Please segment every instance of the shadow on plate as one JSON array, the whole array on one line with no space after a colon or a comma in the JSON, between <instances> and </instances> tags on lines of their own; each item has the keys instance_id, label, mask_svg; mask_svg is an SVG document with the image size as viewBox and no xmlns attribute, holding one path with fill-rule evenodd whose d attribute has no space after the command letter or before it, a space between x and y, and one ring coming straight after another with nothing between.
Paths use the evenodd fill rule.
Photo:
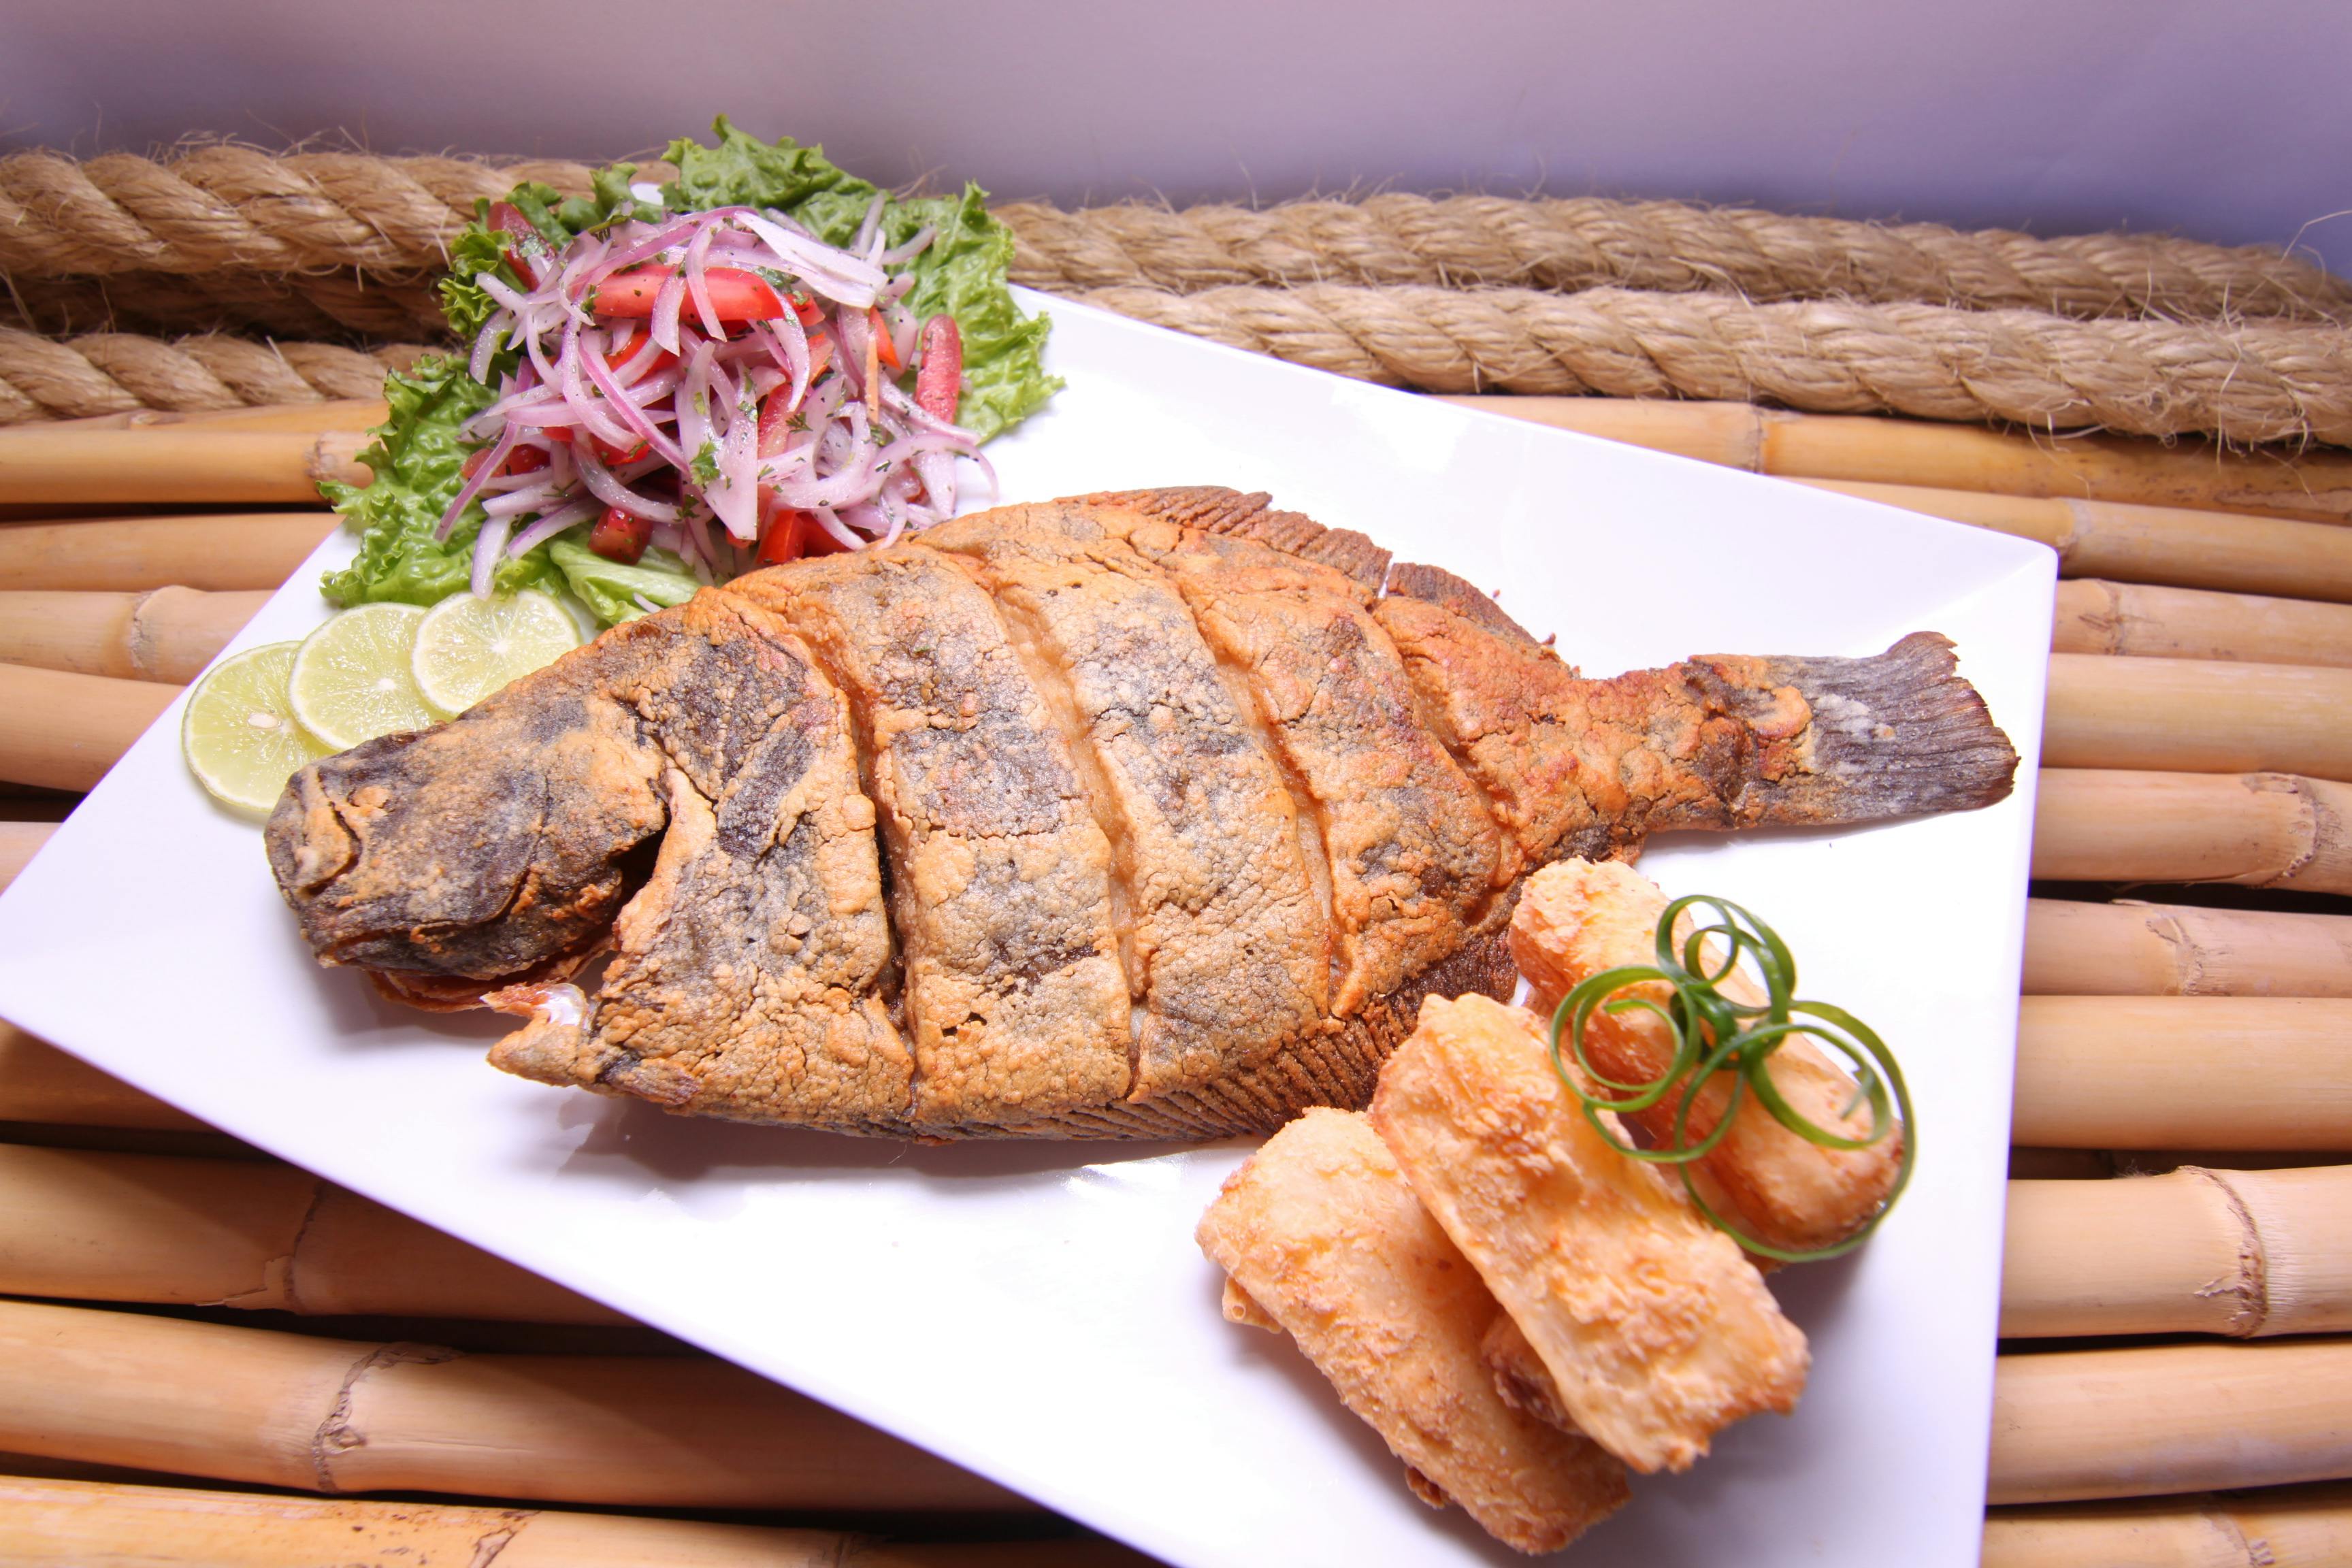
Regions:
<instances>
[{"instance_id":1,"label":"shadow on plate","mask_svg":"<svg viewBox=\"0 0 2352 1568\"><path fill-rule=\"evenodd\" d=\"M690 1182L716 1173L789 1172L805 1174L906 1173L947 1182L1030 1177L1065 1173L1105 1163L1143 1160L1204 1147L1199 1143L1105 1140L976 1140L929 1145L892 1138L851 1136L801 1128L760 1125L669 1113L647 1103L566 1091L566 1126L584 1129L563 1164L565 1169L608 1169L617 1162L668 1183Z\"/></svg>"}]
</instances>

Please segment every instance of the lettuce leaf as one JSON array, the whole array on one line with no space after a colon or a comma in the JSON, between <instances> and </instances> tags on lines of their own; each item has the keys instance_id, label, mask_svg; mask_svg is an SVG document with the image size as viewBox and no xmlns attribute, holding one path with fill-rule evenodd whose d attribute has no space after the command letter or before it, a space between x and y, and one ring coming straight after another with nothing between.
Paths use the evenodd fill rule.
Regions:
<instances>
[{"instance_id":1,"label":"lettuce leaf","mask_svg":"<svg viewBox=\"0 0 2352 1568\"><path fill-rule=\"evenodd\" d=\"M492 400L491 387L473 380L461 355L429 356L385 383L391 416L359 457L375 475L368 487L322 487L362 542L352 567L326 574L322 591L338 606L387 599L429 605L469 586L471 551L484 516L470 507L446 542L432 538L440 517L462 483L461 464L474 448L458 428ZM987 441L1039 408L1063 384L1044 372L1041 353L1050 322L1022 316L1006 283L1013 247L1010 231L985 211L985 193L969 184L959 196L885 199L882 222L887 246L901 245L928 225L937 237L909 266L916 279L906 303L920 318L943 311L956 319L963 340L965 387L958 419ZM628 218L737 204L781 209L832 244L847 245L860 226L878 188L839 169L817 149L784 139L770 143L746 134L720 117L712 146L682 138L666 154L677 172L656 207L632 193L635 164L621 163L595 172L590 198L567 198L545 184L521 184L507 198L558 248L587 230ZM684 601L698 584L681 560L653 550L635 567L604 560L568 533L497 568L498 591L534 587L573 594L607 625L645 613L640 600L664 605ZM509 283L520 282L506 263L506 238L488 226L488 204L451 246L451 272L439 285L443 310L459 343L469 345L496 306L474 277L501 268ZM492 383L515 362L511 349L493 359Z\"/></svg>"},{"instance_id":2,"label":"lettuce leaf","mask_svg":"<svg viewBox=\"0 0 2352 1568\"><path fill-rule=\"evenodd\" d=\"M566 534L543 545L571 592L587 605L602 624L612 625L648 613L647 605L659 608L683 603L700 586L682 558L657 548L648 548L638 564L625 564L600 555Z\"/></svg>"}]
</instances>

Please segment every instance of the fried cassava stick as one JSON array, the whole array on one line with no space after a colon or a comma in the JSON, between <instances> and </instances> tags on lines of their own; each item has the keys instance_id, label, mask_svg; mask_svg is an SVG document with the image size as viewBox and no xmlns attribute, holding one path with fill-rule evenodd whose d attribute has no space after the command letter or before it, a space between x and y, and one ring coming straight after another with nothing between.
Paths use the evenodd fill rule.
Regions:
<instances>
[{"instance_id":1,"label":"fried cassava stick","mask_svg":"<svg viewBox=\"0 0 2352 1568\"><path fill-rule=\"evenodd\" d=\"M1769 1246L1801 1252L1832 1246L1853 1234L1885 1204L1902 1163L1900 1131L1857 1150L1823 1149L1780 1123L1758 1097L1745 1095L1722 1142L1692 1168L1711 1205L1728 1214L1747 1235ZM1570 859L1545 868L1528 881L1511 922L1511 952L1533 991L1538 1013L1548 1017L1573 988L1606 970L1655 963L1655 931L1669 900L1658 887L1622 863ZM1809 1039L1798 1035L1781 1042L1767 1066L1775 1085L1800 1116L1848 1138L1867 1138L1871 1117L1854 1106L1854 1081ZM1623 1084L1651 1084L1669 1072L1676 1056L1674 1031L1647 1006L1590 1015L1584 1037L1587 1053L1601 1076ZM1691 1107L1685 1140L1698 1144L1719 1124L1731 1090L1727 1076L1702 1086ZM1625 1114L1657 1146L1675 1142L1682 1092L1675 1089L1647 1110ZM1734 973L1718 987L1736 1003L1759 1005L1765 998L1744 973ZM1627 994L1663 1006L1669 994L1663 982L1628 989Z\"/></svg>"},{"instance_id":2,"label":"fried cassava stick","mask_svg":"<svg viewBox=\"0 0 2352 1568\"><path fill-rule=\"evenodd\" d=\"M1492 1534L1526 1552L1556 1552L1628 1499L1624 1467L1591 1441L1518 1414L1498 1396L1478 1347L1498 1309L1476 1275L1418 1202L1389 1151L1360 1113L1315 1108L1283 1128L1230 1179L1198 1226L1197 1240L1246 1297L1228 1311L1286 1333L1330 1382L1348 1407L1375 1428L1406 1467L1417 1494L1435 1505L1456 1501Z\"/></svg>"},{"instance_id":3,"label":"fried cassava stick","mask_svg":"<svg viewBox=\"0 0 2352 1568\"><path fill-rule=\"evenodd\" d=\"M1612 1149L1589 1122L1553 1073L1536 1019L1522 1010L1475 996L1427 999L1415 1031L1383 1068L1370 1115L1415 1193L1532 1343L1577 1425L1637 1470L1687 1469L1725 1426L1760 1410L1788 1411L1802 1388L1810 1361L1802 1334L1780 1313L1760 1278L1727 1235L1706 1223L1659 1172Z\"/></svg>"}]
</instances>

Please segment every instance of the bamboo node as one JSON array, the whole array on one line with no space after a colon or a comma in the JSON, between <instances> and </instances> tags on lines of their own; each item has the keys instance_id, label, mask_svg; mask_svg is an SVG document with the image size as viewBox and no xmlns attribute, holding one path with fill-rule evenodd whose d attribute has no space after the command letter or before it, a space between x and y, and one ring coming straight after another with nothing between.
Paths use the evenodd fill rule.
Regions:
<instances>
[{"instance_id":1,"label":"bamboo node","mask_svg":"<svg viewBox=\"0 0 2352 1568\"><path fill-rule=\"evenodd\" d=\"M2233 1278L2214 1280L2195 1292L2201 1299L2234 1298L2234 1306L2225 1331L2237 1338L2259 1337L2269 1317L2267 1261L2260 1227L2248 1205L2223 1172L2199 1166L2181 1166L2179 1173L2208 1182L2218 1191L2237 1230L2237 1269Z\"/></svg>"},{"instance_id":2,"label":"bamboo node","mask_svg":"<svg viewBox=\"0 0 2352 1568\"><path fill-rule=\"evenodd\" d=\"M334 1495L341 1490L333 1472L333 1460L341 1455L365 1445L366 1436L352 1425L353 1398L359 1384L373 1371L404 1364L436 1364L461 1359L466 1352L447 1347L402 1342L376 1345L346 1370L331 1405L313 1435L310 1448L319 1491Z\"/></svg>"}]
</instances>

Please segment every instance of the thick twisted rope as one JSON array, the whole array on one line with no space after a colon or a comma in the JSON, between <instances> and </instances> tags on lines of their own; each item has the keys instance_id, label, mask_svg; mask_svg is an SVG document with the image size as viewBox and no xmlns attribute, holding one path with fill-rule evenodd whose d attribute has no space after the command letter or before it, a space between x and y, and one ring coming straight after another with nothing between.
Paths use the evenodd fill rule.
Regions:
<instances>
[{"instance_id":1,"label":"thick twisted rope","mask_svg":"<svg viewBox=\"0 0 2352 1568\"><path fill-rule=\"evenodd\" d=\"M1528 290L1313 286L1293 289L1224 287L1188 295L1130 287L1083 291L1073 298L1201 337L1369 381L1428 390L1770 401L1808 412L1903 414L1942 420L2011 422L2046 429L2096 427L2138 436L2211 435L2242 445L2298 439L2352 445L2352 333L2326 324L2079 321L2034 312L1959 310L1922 304L1752 303L1734 296L1598 289L1566 295Z\"/></svg>"},{"instance_id":2,"label":"thick twisted rope","mask_svg":"<svg viewBox=\"0 0 2352 1568\"><path fill-rule=\"evenodd\" d=\"M1148 322L1368 381L1429 390L1769 401L1812 413L1894 412L1942 420L2007 422L2050 429L2096 427L2141 436L2210 435L2238 444L2314 440L2352 446L2352 333L2333 326L2273 322L2078 321L2027 311L1968 311L1918 304L1752 303L1731 296L1599 289L1564 296L1530 290L1313 286L1295 289L1223 288L1188 296L1131 287L1084 291L1073 297ZM107 333L65 342L0 330L0 423L151 407L187 410L376 394L383 363L402 363L420 349L385 349L372 357L322 343L263 344L214 335L175 342Z\"/></svg>"},{"instance_id":3,"label":"thick twisted rope","mask_svg":"<svg viewBox=\"0 0 2352 1568\"><path fill-rule=\"evenodd\" d=\"M999 208L1018 237L1015 280L1051 289L1145 285L1184 293L1227 285L1318 282L1738 291L1759 300L1851 298L2040 310L2084 318L2147 314L2184 320L2246 316L2352 321L2352 284L2274 254L2157 237L2100 235L2046 240L2005 231L1965 232L1930 225L1887 226L1670 203L1386 195L1354 203L1313 200L1261 210L1214 205L1176 212L1132 204L1069 213L1023 203ZM383 332L394 314L429 321L429 283L474 203L530 177L573 193L586 189L587 165L334 153L273 154L221 144L194 149L165 162L116 153L81 163L42 151L0 158L0 266L33 320L52 321L59 304L37 300L37 280L186 278L174 317L144 310L142 324L194 324L205 314L279 329L255 312L289 291L348 331ZM150 286L110 290L119 309Z\"/></svg>"},{"instance_id":4,"label":"thick twisted rope","mask_svg":"<svg viewBox=\"0 0 2352 1568\"><path fill-rule=\"evenodd\" d=\"M365 353L329 343L294 342L268 345L226 336L200 335L172 342L128 334L93 334L64 342L0 328L0 425L126 412L147 408L184 412L381 396L386 367L404 367L422 350L414 346L385 347Z\"/></svg>"},{"instance_id":5,"label":"thick twisted rope","mask_svg":"<svg viewBox=\"0 0 2352 1568\"><path fill-rule=\"evenodd\" d=\"M2189 320L2256 315L2352 321L2352 282L2261 248L2233 248L2174 238L2107 233L2045 240L2006 230L1967 232L1926 223L1895 226L1673 203L1381 195L1360 202L1307 201L1263 209L1209 205L1179 211L1131 204L1069 212L1024 204L997 209L1017 234L1015 280L1050 290L1141 285L1185 294L1226 285L1330 283L1365 285L1516 286L1565 292L1608 286L1647 290L1735 292L1759 300L1845 299L2032 310L2082 319L2144 315Z\"/></svg>"}]
</instances>

